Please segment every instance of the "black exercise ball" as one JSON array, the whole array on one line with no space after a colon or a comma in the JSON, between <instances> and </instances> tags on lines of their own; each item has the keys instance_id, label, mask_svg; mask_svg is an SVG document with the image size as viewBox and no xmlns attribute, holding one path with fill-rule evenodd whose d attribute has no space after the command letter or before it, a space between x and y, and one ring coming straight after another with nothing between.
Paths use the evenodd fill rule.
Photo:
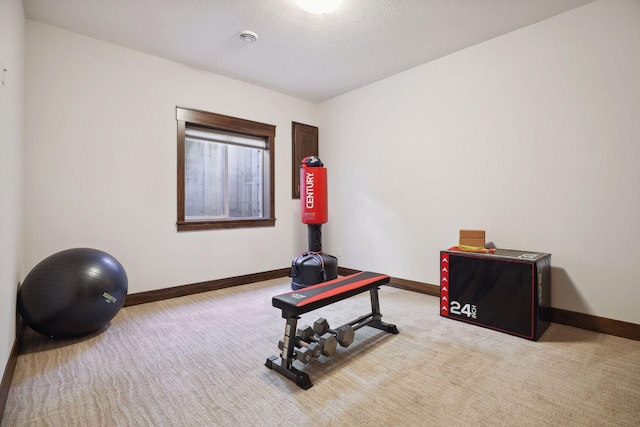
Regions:
<instances>
[{"instance_id":1,"label":"black exercise ball","mask_svg":"<svg viewBox=\"0 0 640 427\"><path fill-rule=\"evenodd\" d=\"M41 334L57 338L67 338L85 335L104 327L118 313L124 302L128 288L127 275L122 265L113 257L107 253L96 249L86 248L76 248L62 251L45 258L30 271L18 291L18 308L25 324Z\"/></svg>"}]
</instances>

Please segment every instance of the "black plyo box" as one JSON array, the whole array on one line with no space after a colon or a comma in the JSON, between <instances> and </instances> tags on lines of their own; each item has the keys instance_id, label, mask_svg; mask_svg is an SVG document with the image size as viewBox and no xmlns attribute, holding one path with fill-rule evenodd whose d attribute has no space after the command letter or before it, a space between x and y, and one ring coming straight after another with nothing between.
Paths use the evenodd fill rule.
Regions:
<instances>
[{"instance_id":1,"label":"black plyo box","mask_svg":"<svg viewBox=\"0 0 640 427\"><path fill-rule=\"evenodd\" d=\"M448 250L440 251L440 315L446 317L485 327L532 340L537 340L550 324L551 254L524 251L496 249L495 253L477 253Z\"/></svg>"}]
</instances>

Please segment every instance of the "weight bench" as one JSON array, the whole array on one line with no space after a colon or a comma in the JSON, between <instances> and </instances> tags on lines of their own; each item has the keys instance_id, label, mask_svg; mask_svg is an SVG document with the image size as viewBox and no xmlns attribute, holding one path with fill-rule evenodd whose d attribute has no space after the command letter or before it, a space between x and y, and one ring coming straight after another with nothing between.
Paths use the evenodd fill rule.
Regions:
<instances>
[{"instance_id":1,"label":"weight bench","mask_svg":"<svg viewBox=\"0 0 640 427\"><path fill-rule=\"evenodd\" d=\"M302 314L306 313L342 300L366 291L370 291L371 307L371 313L360 317L344 325L350 325L354 331L364 326L368 326L394 334L399 334L396 326L381 321L381 316L378 295L379 286L389 283L390 277L386 275L365 271L307 287L299 290L277 295L272 298L272 305L282 310L282 317L286 319L286 324L281 356L272 356L266 359L266 366L279 372L302 388L307 389L313 385L308 374L301 371L292 366L296 342L297 321Z\"/></svg>"}]
</instances>

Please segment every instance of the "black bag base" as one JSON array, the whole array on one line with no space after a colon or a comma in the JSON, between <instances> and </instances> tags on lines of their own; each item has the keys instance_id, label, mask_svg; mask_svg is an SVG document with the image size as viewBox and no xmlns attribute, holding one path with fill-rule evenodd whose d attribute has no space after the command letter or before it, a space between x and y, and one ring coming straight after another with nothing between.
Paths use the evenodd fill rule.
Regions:
<instances>
[{"instance_id":1,"label":"black bag base","mask_svg":"<svg viewBox=\"0 0 640 427\"><path fill-rule=\"evenodd\" d=\"M322 252L305 252L293 259L289 276L292 280L291 286L293 290L298 290L313 285L338 278L338 261L336 257Z\"/></svg>"}]
</instances>

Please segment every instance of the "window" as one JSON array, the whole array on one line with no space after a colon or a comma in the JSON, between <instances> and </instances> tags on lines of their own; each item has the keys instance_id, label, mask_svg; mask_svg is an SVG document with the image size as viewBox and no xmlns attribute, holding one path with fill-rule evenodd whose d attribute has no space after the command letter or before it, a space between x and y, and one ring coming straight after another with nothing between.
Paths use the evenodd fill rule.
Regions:
<instances>
[{"instance_id":1,"label":"window","mask_svg":"<svg viewBox=\"0 0 640 427\"><path fill-rule=\"evenodd\" d=\"M274 150L275 126L217 114L177 107L176 112L178 131L177 227L178 231L224 228L275 226L274 179Z\"/></svg>"}]
</instances>

